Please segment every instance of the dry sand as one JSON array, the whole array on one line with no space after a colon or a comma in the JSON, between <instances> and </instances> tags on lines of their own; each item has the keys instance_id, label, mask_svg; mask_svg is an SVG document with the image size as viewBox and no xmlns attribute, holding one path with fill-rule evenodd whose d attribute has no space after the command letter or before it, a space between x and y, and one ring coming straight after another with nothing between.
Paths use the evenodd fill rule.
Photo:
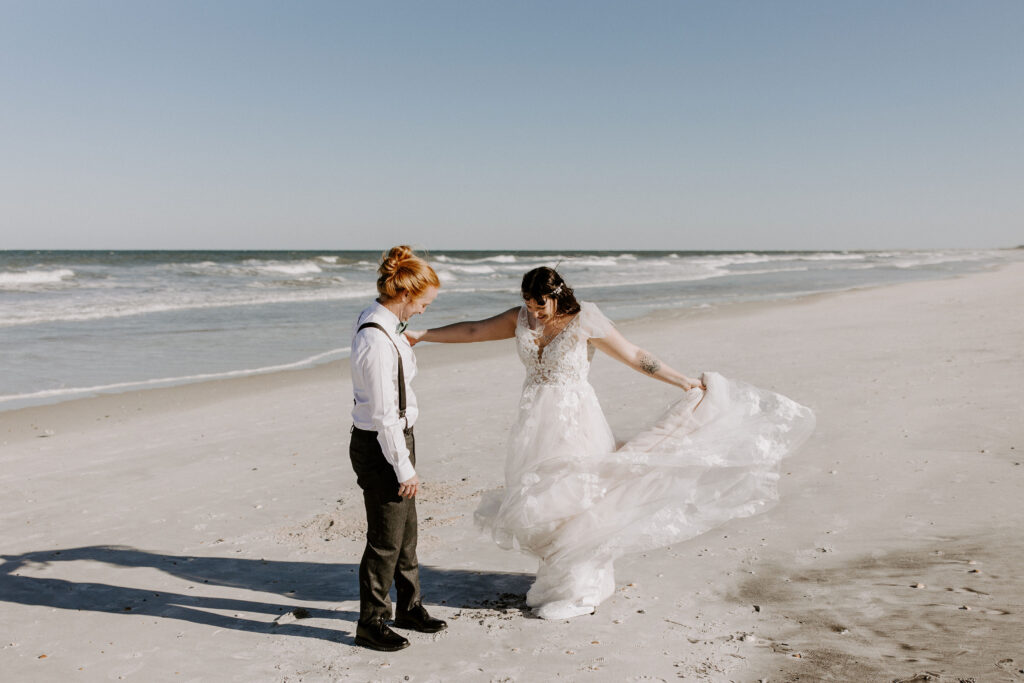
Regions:
<instances>
[{"instance_id":1,"label":"dry sand","mask_svg":"<svg viewBox=\"0 0 1024 683\"><path fill-rule=\"evenodd\" d=\"M781 504L762 516L731 523L694 540L617 562L617 593L593 615L566 622L537 621L522 605L534 565L528 557L499 550L473 529L471 520L480 492L500 485L504 445L523 374L509 342L417 348L421 372L416 384L423 410L417 429L419 472L425 483L419 502L422 580L426 603L451 626L436 637L411 633L412 648L389 655L352 646L363 512L347 457L350 391L346 362L295 372L100 397L0 413L0 679L7 681L651 680L770 681L1024 681L1024 312L1024 263L1002 269L957 279L906 284L776 303L684 312L624 324L624 334L688 374L710 369L783 393L816 409L819 429L801 451L784 463ZM599 355L591 376L617 436L627 439L673 398L673 391Z\"/></svg>"}]
</instances>

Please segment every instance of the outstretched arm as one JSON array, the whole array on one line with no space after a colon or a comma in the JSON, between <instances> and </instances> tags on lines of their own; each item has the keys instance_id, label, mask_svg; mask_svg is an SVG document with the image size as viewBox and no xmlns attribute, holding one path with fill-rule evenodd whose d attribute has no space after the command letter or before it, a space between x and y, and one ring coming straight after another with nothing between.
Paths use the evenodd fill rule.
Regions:
<instances>
[{"instance_id":1,"label":"outstretched arm","mask_svg":"<svg viewBox=\"0 0 1024 683\"><path fill-rule=\"evenodd\" d=\"M500 314L484 320L462 322L428 330L407 330L405 333L411 345L421 341L426 341L444 343L464 343L497 340L514 337L519 307L515 307Z\"/></svg>"},{"instance_id":2,"label":"outstretched arm","mask_svg":"<svg viewBox=\"0 0 1024 683\"><path fill-rule=\"evenodd\" d=\"M701 380L687 377L662 362L646 350L642 349L626 339L617 329L612 328L606 336L599 338L593 338L589 341L596 347L615 359L643 373L661 381L680 387L687 391L694 388L706 388Z\"/></svg>"}]
</instances>

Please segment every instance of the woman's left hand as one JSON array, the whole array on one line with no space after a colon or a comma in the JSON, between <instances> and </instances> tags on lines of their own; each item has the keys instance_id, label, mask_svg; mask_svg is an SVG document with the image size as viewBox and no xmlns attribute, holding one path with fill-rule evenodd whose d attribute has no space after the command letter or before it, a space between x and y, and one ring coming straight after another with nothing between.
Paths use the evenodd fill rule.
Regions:
<instances>
[{"instance_id":1,"label":"woman's left hand","mask_svg":"<svg viewBox=\"0 0 1024 683\"><path fill-rule=\"evenodd\" d=\"M697 380L684 376L684 391L689 391L695 389L706 390L706 386L702 380Z\"/></svg>"},{"instance_id":2,"label":"woman's left hand","mask_svg":"<svg viewBox=\"0 0 1024 683\"><path fill-rule=\"evenodd\" d=\"M414 346L418 342L420 341L427 331L425 330L414 330L408 329L403 332L405 336L409 342L410 346Z\"/></svg>"}]
</instances>

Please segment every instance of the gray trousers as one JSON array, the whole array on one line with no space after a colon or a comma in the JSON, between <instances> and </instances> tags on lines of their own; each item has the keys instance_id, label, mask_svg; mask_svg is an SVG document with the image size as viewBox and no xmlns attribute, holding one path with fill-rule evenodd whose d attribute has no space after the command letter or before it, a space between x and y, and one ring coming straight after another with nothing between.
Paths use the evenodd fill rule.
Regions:
<instances>
[{"instance_id":1,"label":"gray trousers","mask_svg":"<svg viewBox=\"0 0 1024 683\"><path fill-rule=\"evenodd\" d=\"M375 432L353 428L350 444L350 459L363 495L367 521L366 543L359 570L360 604L360 623L367 624L379 617L390 619L392 615L392 605L389 594L391 585L395 583L399 613L407 612L421 601L416 549L417 541L417 516L414 498L404 499L397 494L399 486L393 467L384 457ZM412 428L405 431L406 444L409 449L411 462L415 467L415 442Z\"/></svg>"}]
</instances>

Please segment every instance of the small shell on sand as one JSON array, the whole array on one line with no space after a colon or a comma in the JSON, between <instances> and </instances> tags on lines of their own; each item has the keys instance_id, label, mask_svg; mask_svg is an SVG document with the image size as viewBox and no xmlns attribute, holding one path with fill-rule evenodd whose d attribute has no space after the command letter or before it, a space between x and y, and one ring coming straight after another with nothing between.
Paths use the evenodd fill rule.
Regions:
<instances>
[{"instance_id":1,"label":"small shell on sand","mask_svg":"<svg viewBox=\"0 0 1024 683\"><path fill-rule=\"evenodd\" d=\"M918 589L922 589L926 587L924 584L920 583L916 583L911 585L912 588Z\"/></svg>"},{"instance_id":2,"label":"small shell on sand","mask_svg":"<svg viewBox=\"0 0 1024 683\"><path fill-rule=\"evenodd\" d=\"M279 626L289 624L301 619L309 618L311 615L307 609L300 607L283 614L276 618L273 622L274 626Z\"/></svg>"}]
</instances>

